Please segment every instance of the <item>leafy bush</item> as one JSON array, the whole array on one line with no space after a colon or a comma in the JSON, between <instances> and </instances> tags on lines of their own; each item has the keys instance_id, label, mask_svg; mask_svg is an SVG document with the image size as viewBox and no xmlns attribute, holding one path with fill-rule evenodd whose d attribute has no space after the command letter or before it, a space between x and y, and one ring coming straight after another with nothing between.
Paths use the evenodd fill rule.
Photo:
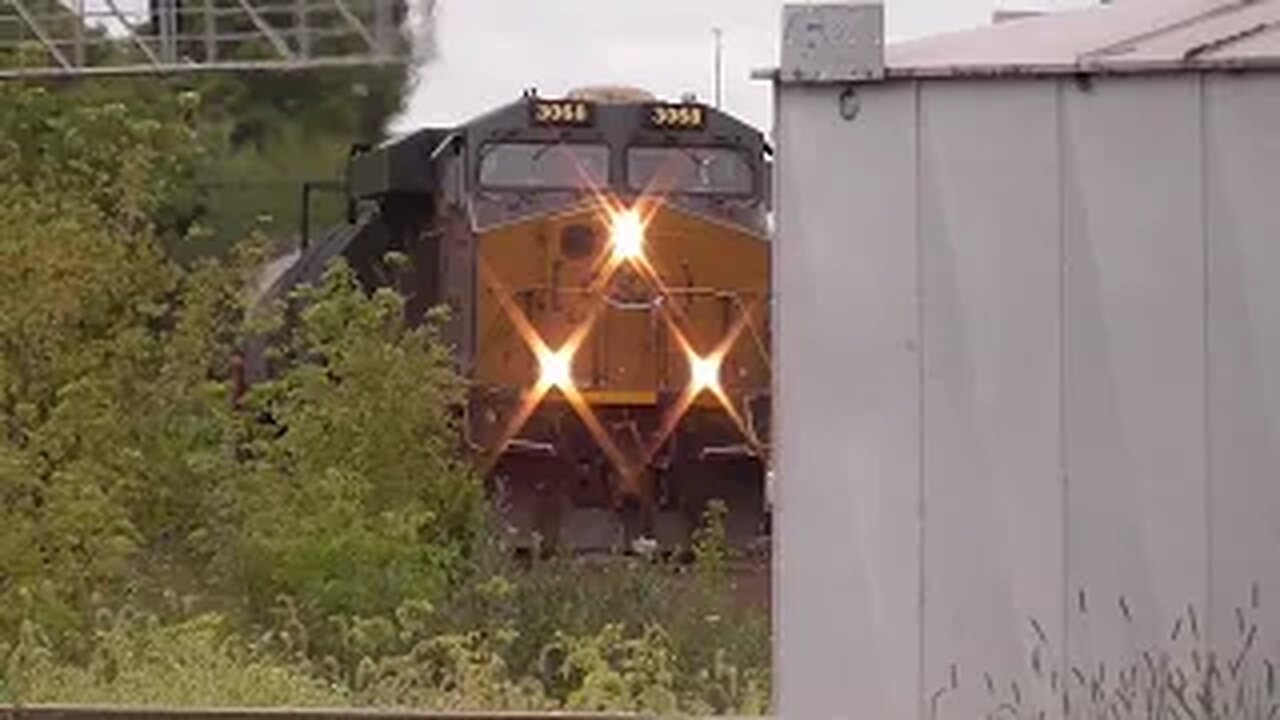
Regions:
<instances>
[{"instance_id":1,"label":"leafy bush","mask_svg":"<svg viewBox=\"0 0 1280 720\"><path fill-rule=\"evenodd\" d=\"M217 615L202 615L174 624L161 624L154 618L123 613L105 618L101 627L95 631L92 654L84 665L61 662L47 640L35 626L25 625L16 646L7 653L7 680L13 697L28 703L67 703L188 706L334 706L348 703L342 691L307 675L239 639Z\"/></svg>"},{"instance_id":2,"label":"leafy bush","mask_svg":"<svg viewBox=\"0 0 1280 720\"><path fill-rule=\"evenodd\" d=\"M409 330L398 319L401 308L395 296L366 297L340 267L316 294L302 324L299 365L262 391L262 409L270 409L289 432L265 430L230 402L230 359L249 329L244 289L261 256L260 243L251 242L227 262L205 261L185 270L167 259L151 225L198 153L183 127L119 105L87 108L38 88L5 86L0 121L0 166L19 181L0 190L0 424L0 632L11 635L23 619L36 620L56 637L83 631L94 608L175 585L185 592L246 599L241 608L258 618L279 592L305 596L320 618L332 613L390 611L402 597L439 594L478 528L479 487L453 458L448 406L460 388L442 344L427 329Z\"/></svg>"},{"instance_id":3,"label":"leafy bush","mask_svg":"<svg viewBox=\"0 0 1280 720\"><path fill-rule=\"evenodd\" d=\"M17 137L53 152L74 155L60 175L43 166L60 158L31 152L0 152L0 166L16 172L22 183L0 186L0 370L0 578L0 630L14 631L19 616L29 611L62 628L75 624L74 614L94 603L94 596L119 590L128 572L128 564L141 541L128 509L148 468L138 443L147 417L134 412L149 401L150 381L167 370L159 326L166 322L167 299L178 280L149 236L143 217L155 207L141 188L152 186L144 169L155 170L148 150L130 150L155 140L148 129L129 139L135 123L112 110L106 123L100 115L76 110L61 113L34 89L14 103L32 113L52 112L55 118L39 123L9 107L0 114L0 137ZM86 138L108 130L120 144L115 153L126 162L118 169L101 162L96 148L82 159ZM107 212L110 205L118 205L119 215Z\"/></svg>"},{"instance_id":4,"label":"leafy bush","mask_svg":"<svg viewBox=\"0 0 1280 720\"><path fill-rule=\"evenodd\" d=\"M473 631L423 638L402 654L362 660L352 684L358 704L384 707L407 707L440 711L517 710L547 710L557 708L535 677L518 678L510 671L503 654L511 638L509 633Z\"/></svg>"},{"instance_id":5,"label":"leafy bush","mask_svg":"<svg viewBox=\"0 0 1280 720\"><path fill-rule=\"evenodd\" d=\"M21 84L0 84L0 170L9 190L24 188L32 191L46 212L66 208L79 215L86 206L98 210L101 223L143 236L177 216L193 212L191 190L198 166L206 159L191 112L199 104L196 94L172 94L156 98L159 102L133 104L122 98L103 97L88 103L72 94Z\"/></svg>"},{"instance_id":6,"label":"leafy bush","mask_svg":"<svg viewBox=\"0 0 1280 720\"><path fill-rule=\"evenodd\" d=\"M509 678L536 679L547 699L557 707L588 707L608 699L611 708L653 712L669 700L672 707L698 714L762 712L769 702L770 633L766 615L734 604L727 569L712 553L718 539L723 551L723 514L713 510L707 513L697 560L692 568L666 568L653 561L623 557L597 566L567 559L550 559L525 570L487 550L475 556L470 580L457 586L443 603L417 615L413 632L386 633L393 637L434 637L468 629L501 640L489 645L499 652Z\"/></svg>"},{"instance_id":7,"label":"leafy bush","mask_svg":"<svg viewBox=\"0 0 1280 720\"><path fill-rule=\"evenodd\" d=\"M484 522L481 485L455 456L456 428L449 408L461 398L462 386L432 322L412 329L405 323L402 299L386 291L366 298L349 269L340 263L331 268L320 287L310 292L290 354L304 360L254 391L247 404L251 413L268 412L273 422L257 426L243 449L248 460L237 493L237 543L251 605L263 608L282 593L298 599L307 620L314 623L334 615L387 616L408 599L435 601L461 572Z\"/></svg>"}]
</instances>

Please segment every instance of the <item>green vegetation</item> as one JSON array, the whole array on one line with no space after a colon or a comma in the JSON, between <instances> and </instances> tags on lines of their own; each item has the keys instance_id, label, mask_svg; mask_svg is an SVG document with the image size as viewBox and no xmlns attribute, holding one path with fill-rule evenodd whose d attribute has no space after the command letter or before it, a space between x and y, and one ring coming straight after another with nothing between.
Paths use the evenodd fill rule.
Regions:
<instances>
[{"instance_id":1,"label":"green vegetation","mask_svg":"<svg viewBox=\"0 0 1280 720\"><path fill-rule=\"evenodd\" d=\"M385 124L401 107L407 79L405 68L326 70L322 72L266 74L187 79L184 85L204 98L199 128L210 158L202 170L199 187L202 197L203 221L209 231L207 240L185 249L184 256L200 252L223 252L233 242L257 229L274 238L295 242L300 219L301 183L308 180L336 180L342 176L351 144L381 140ZM320 228L338 221L346 211L342 197L335 193L318 193L312 198L313 227Z\"/></svg>"},{"instance_id":2,"label":"green vegetation","mask_svg":"<svg viewBox=\"0 0 1280 720\"><path fill-rule=\"evenodd\" d=\"M341 177L351 144L380 141L389 118L401 109L408 86L410 68L395 65L375 68L329 68L321 70L127 77L25 81L80 98L86 104L121 103L167 122L184 118L203 150L181 182L182 192L167 214L152 219L168 253L184 262L205 255L225 255L234 243L256 230L280 244L293 243L299 226L302 182L310 180L336 180ZM78 34L90 40L85 60L90 64L145 63L136 43L126 38L108 38L100 26L80 27L76 16L55 0L39 0L27 4L55 39L67 42ZM220 37L217 60L233 60L272 56L269 43L234 0L214 0ZM49 59L11 6L0 6L0 66L45 65ZM308 13L308 25L318 33L311 51L328 56L365 43L364 39L338 29L336 7L314 6ZM345 209L341 198L333 193L318 193L312 201L316 228L336 221ZM264 11L262 17L293 44L294 6L282 13L279 4ZM204 13L188 13L182 17L186 38L203 38ZM207 51L202 40L182 40L178 55L202 60ZM367 0L348 0L345 7L367 21L374 13ZM386 38L391 47L403 47L411 41L405 29ZM389 8L393 24L405 19L407 2ZM175 106L181 98L200 98L198 105ZM433 0L419 0L425 13L430 14ZM421 47L420 52L430 58L433 48ZM149 24L138 29L144 33L155 33Z\"/></svg>"},{"instance_id":3,"label":"green vegetation","mask_svg":"<svg viewBox=\"0 0 1280 720\"><path fill-rule=\"evenodd\" d=\"M46 87L59 96L73 96L86 106L122 105L168 124L179 120L186 126L192 146L182 152L188 164L183 175L164 177L178 183L161 213L152 217L159 240L169 255L185 263L204 256L226 257L237 241L256 233L280 246L296 244L301 214L301 190L303 181L335 181L342 177L351 144L381 140L385 123L400 108L407 72L401 68L221 75L76 80ZM344 215L345 201L338 192L318 192L311 198L313 228L321 228L336 222Z\"/></svg>"},{"instance_id":4,"label":"green vegetation","mask_svg":"<svg viewBox=\"0 0 1280 720\"><path fill-rule=\"evenodd\" d=\"M1084 660L1088 651L1076 651L1068 661L1051 643L1042 626L1032 618L1027 673L1020 680L997 679L986 673L969 679L967 691L986 692L992 709L987 718L1030 718L1061 717L1066 720L1150 718L1160 720L1269 720L1280 716L1280 689L1274 655L1259 629L1258 585L1253 585L1251 608L1235 607L1234 639L1221 626L1212 644L1202 633L1200 613L1192 605L1174 620L1166 642L1135 646L1128 658L1112 657L1112 662ZM931 713L944 718L949 694L961 688L961 671L952 665L948 685L936 689L931 696ZM1135 620L1122 596L1112 611L1129 626ZM1090 615L1082 597L1077 611L1082 619Z\"/></svg>"},{"instance_id":5,"label":"green vegetation","mask_svg":"<svg viewBox=\"0 0 1280 720\"><path fill-rule=\"evenodd\" d=\"M249 314L244 289L267 251L264 230L252 227L226 251L199 259L174 251L210 237L209 197L194 183L224 152L207 114L208 90L139 84L117 87L0 85L0 429L0 700L201 704L395 705L428 708L626 708L665 712L764 712L769 696L769 637L766 619L730 603L719 513L710 513L691 577L677 578L644 560L589 570L555 560L518 570L496 546L476 477L453 453L459 438L448 405L462 389L431 321L416 329L403 322L401 299L388 291L366 296L343 266L335 266L311 295L298 327L274 348L298 359L292 369L234 403L230 383L234 351L251 332L277 320Z\"/></svg>"}]
</instances>

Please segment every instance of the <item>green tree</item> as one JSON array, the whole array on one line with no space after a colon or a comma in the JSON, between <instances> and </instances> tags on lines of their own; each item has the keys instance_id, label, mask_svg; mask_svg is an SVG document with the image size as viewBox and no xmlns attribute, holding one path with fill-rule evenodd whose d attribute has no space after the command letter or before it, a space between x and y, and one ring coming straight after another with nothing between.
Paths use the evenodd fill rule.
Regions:
<instances>
[{"instance_id":1,"label":"green tree","mask_svg":"<svg viewBox=\"0 0 1280 720\"><path fill-rule=\"evenodd\" d=\"M183 151L176 156L189 165L181 173L162 176L175 181L171 186L156 189L167 201L148 216L170 255L183 261L209 255L226 256L238 239L260 231L279 245L293 244L300 224L302 183L313 180L340 181L352 144L382 141L389 119L401 110L409 87L409 68L402 65L155 77L24 80L21 94L11 87L0 92L0 98L22 99L24 106L5 105L0 112L10 114L6 129L28 131L0 139L31 154L44 149L29 136L42 133L42 118L59 118L58 103L130 109L133 118L180 118L188 146L204 149L198 158ZM341 220L346 200L338 193L319 193L312 200L312 226L319 229ZM112 159L110 152L119 148L104 125L99 132L61 138L69 142L100 140L96 159L85 154L86 163ZM6 39L0 35L0 66L44 61L40 47L5 53ZM132 53L131 42L124 40L96 49L96 53ZM24 91L35 86L45 91L39 97ZM69 14L58 23L75 23L75 18ZM120 139L127 144L136 134Z\"/></svg>"},{"instance_id":2,"label":"green tree","mask_svg":"<svg viewBox=\"0 0 1280 720\"><path fill-rule=\"evenodd\" d=\"M298 361L276 380L257 387L249 402L271 416L272 424L255 426L240 490L241 551L253 604L262 608L283 593L296 598L307 619L315 621L334 615L353 616L389 615L407 599L437 600L462 572L484 525L482 488L457 453L458 434L451 408L461 401L463 387L433 320L412 328L405 320L402 299L388 291L366 296L345 264L332 266L319 287L302 293L306 306L285 349Z\"/></svg>"},{"instance_id":3,"label":"green tree","mask_svg":"<svg viewBox=\"0 0 1280 720\"><path fill-rule=\"evenodd\" d=\"M262 620L280 593L299 596L311 616L388 614L407 597L437 597L459 571L480 527L480 488L455 457L456 434L449 410L462 388L430 324L412 330L405 324L397 297L365 295L342 267L311 295L292 349L301 362L254 394L249 408L235 412L230 395L230 359L249 331L245 289L261 258L261 243L250 243L227 261L206 260L184 269L165 256L150 220L181 199L181 180L201 155L188 126L117 105L85 106L71 96L18 86L7 88L0 119L0 167L19 183L0 185L0 441L0 631L12 632L22 619L34 619L58 633L76 634L95 606L174 589L203 596L238 598L230 607ZM256 423L257 409L269 410L285 432Z\"/></svg>"},{"instance_id":4,"label":"green tree","mask_svg":"<svg viewBox=\"0 0 1280 720\"><path fill-rule=\"evenodd\" d=\"M157 330L164 322L177 278L150 235L149 217L171 202L170 188L194 159L184 127L132 113L120 106L77 107L39 89L0 86L0 173L10 180L0 187L0 397L4 434L0 442L0 529L0 627L12 627L17 615L33 611L66 626L79 610L121 587L139 538L128 511L144 462L135 442L138 416L131 412L149 389L138 381L163 369Z\"/></svg>"}]
</instances>

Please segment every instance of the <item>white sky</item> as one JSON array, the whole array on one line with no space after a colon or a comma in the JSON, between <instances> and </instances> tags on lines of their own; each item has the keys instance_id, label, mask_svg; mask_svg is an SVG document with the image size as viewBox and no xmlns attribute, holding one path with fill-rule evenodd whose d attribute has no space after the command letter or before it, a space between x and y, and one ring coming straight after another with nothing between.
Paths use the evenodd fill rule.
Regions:
<instances>
[{"instance_id":1,"label":"white sky","mask_svg":"<svg viewBox=\"0 0 1280 720\"><path fill-rule=\"evenodd\" d=\"M724 109L763 129L770 127L771 103L768 83L750 80L750 70L776 66L783 0L463 0L437 0L438 59L421 70L421 80L404 115L392 127L398 133L428 124L452 125L517 98L525 87L536 87L543 96L554 96L577 86L603 83L636 85L671 99L689 91L709 102L713 97L714 26L723 27ZM1096 4L1096 0L886 0L887 36L892 41L985 24L995 9L1061 9Z\"/></svg>"}]
</instances>

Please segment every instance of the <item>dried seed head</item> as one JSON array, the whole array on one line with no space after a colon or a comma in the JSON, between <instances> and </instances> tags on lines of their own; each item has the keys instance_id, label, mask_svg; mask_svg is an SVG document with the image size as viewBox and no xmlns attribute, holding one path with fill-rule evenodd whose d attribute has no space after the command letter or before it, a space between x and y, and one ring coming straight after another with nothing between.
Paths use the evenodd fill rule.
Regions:
<instances>
[{"instance_id":1,"label":"dried seed head","mask_svg":"<svg viewBox=\"0 0 1280 720\"><path fill-rule=\"evenodd\" d=\"M1041 644L1048 644L1047 634L1044 631L1038 620L1033 617L1029 620Z\"/></svg>"}]
</instances>

